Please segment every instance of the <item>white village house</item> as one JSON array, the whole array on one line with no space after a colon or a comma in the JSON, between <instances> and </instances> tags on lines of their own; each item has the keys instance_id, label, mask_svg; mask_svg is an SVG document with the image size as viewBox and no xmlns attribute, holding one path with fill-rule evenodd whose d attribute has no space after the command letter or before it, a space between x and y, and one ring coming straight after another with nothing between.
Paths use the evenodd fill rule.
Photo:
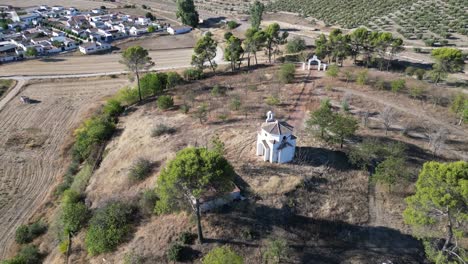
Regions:
<instances>
[{"instance_id":1,"label":"white village house","mask_svg":"<svg viewBox=\"0 0 468 264\"><path fill-rule=\"evenodd\" d=\"M175 27L174 27L171 26L167 28L167 32L172 35L175 35L187 33L191 31L192 29L192 28L187 26Z\"/></svg>"},{"instance_id":2,"label":"white village house","mask_svg":"<svg viewBox=\"0 0 468 264\"><path fill-rule=\"evenodd\" d=\"M286 163L292 161L294 157L296 144L296 137L292 134L293 130L293 127L284 121L275 120L273 114L270 110L267 114L266 122L262 124L260 131L257 132L257 149L256 154L259 156L263 156L264 161L268 161L272 163Z\"/></svg>"},{"instance_id":3,"label":"white village house","mask_svg":"<svg viewBox=\"0 0 468 264\"><path fill-rule=\"evenodd\" d=\"M79 50L84 54L90 54L103 51L109 50L113 47L109 44L104 42L87 42L89 43L85 43L79 46Z\"/></svg>"}]
</instances>

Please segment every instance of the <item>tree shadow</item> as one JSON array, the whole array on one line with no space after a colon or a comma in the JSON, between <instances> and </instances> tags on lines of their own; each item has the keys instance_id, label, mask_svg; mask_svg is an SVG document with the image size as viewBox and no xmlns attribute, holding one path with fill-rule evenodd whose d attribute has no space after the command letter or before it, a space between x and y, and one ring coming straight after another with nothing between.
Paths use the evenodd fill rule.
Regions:
<instances>
[{"instance_id":1,"label":"tree shadow","mask_svg":"<svg viewBox=\"0 0 468 264\"><path fill-rule=\"evenodd\" d=\"M340 171L343 171L353 169L354 167L349 161L348 157L344 152L340 151L336 151L323 148L303 147L296 147L295 156L292 163L300 165L307 165L316 167L323 166L328 166Z\"/></svg>"},{"instance_id":2,"label":"tree shadow","mask_svg":"<svg viewBox=\"0 0 468 264\"><path fill-rule=\"evenodd\" d=\"M40 61L45 62L59 62L64 61L66 60L62 58L52 57L43 57L45 58L41 58Z\"/></svg>"},{"instance_id":3,"label":"tree shadow","mask_svg":"<svg viewBox=\"0 0 468 264\"><path fill-rule=\"evenodd\" d=\"M230 244L245 247L260 247L259 243L245 241L238 231L247 228L253 228L258 231L259 239L265 239L275 234L279 230L283 231L282 239L286 239L290 248L301 263L342 263L348 260L349 256L363 255L370 256L366 263L375 263L376 258L391 256L394 263L401 263L397 260L402 258L411 260L405 263L424 263L422 244L418 240L397 230L385 227L377 227L353 225L339 220L335 221L320 219L316 219L295 214L287 207L275 208L258 204L250 204L251 208L241 211L234 207L228 213L209 218L210 224L215 226L219 225L229 229L234 233L218 237L210 237L205 240L209 243L217 243Z\"/></svg>"},{"instance_id":4,"label":"tree shadow","mask_svg":"<svg viewBox=\"0 0 468 264\"><path fill-rule=\"evenodd\" d=\"M29 98L29 102L27 103L32 104L38 104L42 102L39 100Z\"/></svg>"},{"instance_id":5,"label":"tree shadow","mask_svg":"<svg viewBox=\"0 0 468 264\"><path fill-rule=\"evenodd\" d=\"M201 256L201 252L192 248L188 246L183 246L181 252L181 257L180 262L191 262L195 259L199 258Z\"/></svg>"}]
</instances>

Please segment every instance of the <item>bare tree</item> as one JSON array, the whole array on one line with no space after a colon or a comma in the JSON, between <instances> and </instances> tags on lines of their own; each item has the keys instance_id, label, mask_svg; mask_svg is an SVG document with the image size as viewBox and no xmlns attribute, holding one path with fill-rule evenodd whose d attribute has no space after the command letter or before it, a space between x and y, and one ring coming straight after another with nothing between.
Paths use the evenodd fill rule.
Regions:
<instances>
[{"instance_id":1,"label":"bare tree","mask_svg":"<svg viewBox=\"0 0 468 264\"><path fill-rule=\"evenodd\" d=\"M387 106L384 109L381 113L381 117L385 128L385 135L387 135L388 131L388 130L391 126L396 120L397 119L396 112L392 107Z\"/></svg>"},{"instance_id":2,"label":"bare tree","mask_svg":"<svg viewBox=\"0 0 468 264\"><path fill-rule=\"evenodd\" d=\"M402 135L407 136L408 136L409 132L414 129L415 125L416 124L412 121L414 120L409 120L404 123L403 122L402 128L402 132L401 130Z\"/></svg>"},{"instance_id":3,"label":"bare tree","mask_svg":"<svg viewBox=\"0 0 468 264\"><path fill-rule=\"evenodd\" d=\"M433 156L436 156L439 152L440 150L444 148L446 140L447 140L448 136L448 130L445 128L441 127L433 133L429 135L429 146L432 152Z\"/></svg>"},{"instance_id":4,"label":"bare tree","mask_svg":"<svg viewBox=\"0 0 468 264\"><path fill-rule=\"evenodd\" d=\"M362 125L367 128L368 126L369 121L370 113L368 109L365 110L365 111L361 113L362 119Z\"/></svg>"}]
</instances>

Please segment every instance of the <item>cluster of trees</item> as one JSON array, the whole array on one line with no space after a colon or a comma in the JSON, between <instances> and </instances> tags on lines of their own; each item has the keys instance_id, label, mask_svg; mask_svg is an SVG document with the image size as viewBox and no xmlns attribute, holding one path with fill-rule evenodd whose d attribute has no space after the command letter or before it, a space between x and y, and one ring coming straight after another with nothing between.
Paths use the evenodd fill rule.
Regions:
<instances>
[{"instance_id":1,"label":"cluster of trees","mask_svg":"<svg viewBox=\"0 0 468 264\"><path fill-rule=\"evenodd\" d=\"M465 57L461 50L454 48L439 48L433 50L431 54L435 61L432 67L432 70L428 73L433 82L437 84L440 81L447 78L448 74L451 73L458 72L463 70L464 61Z\"/></svg>"},{"instance_id":2,"label":"cluster of trees","mask_svg":"<svg viewBox=\"0 0 468 264\"><path fill-rule=\"evenodd\" d=\"M119 202L113 202L104 207L97 210L97 211L90 220L89 227L86 233L85 243L87 251L91 255L97 255L105 252L109 252L115 250L117 246L126 240L131 229L132 220L134 220L135 208L127 204Z\"/></svg>"},{"instance_id":3,"label":"cluster of trees","mask_svg":"<svg viewBox=\"0 0 468 264\"><path fill-rule=\"evenodd\" d=\"M177 18L181 20L183 24L188 25L192 27L197 27L199 23L199 15L195 8L194 1L192 0L178 0L176 1L177 9L176 14Z\"/></svg>"},{"instance_id":4,"label":"cluster of trees","mask_svg":"<svg viewBox=\"0 0 468 264\"><path fill-rule=\"evenodd\" d=\"M213 70L211 71L215 72L217 65L214 59L216 57L217 47L217 43L212 37L211 32L207 32L203 37L198 40L194 48L194 53L192 56L192 60L191 64L195 67L202 70L208 65Z\"/></svg>"},{"instance_id":5,"label":"cluster of trees","mask_svg":"<svg viewBox=\"0 0 468 264\"><path fill-rule=\"evenodd\" d=\"M346 113L337 113L333 112L330 100L327 99L322 101L319 109L311 113L309 119L306 121L307 129L310 133L315 133L318 129L320 138L325 140L339 143L341 148L343 147L344 141L347 138L351 137L355 133L358 128L358 124L356 120L351 116Z\"/></svg>"},{"instance_id":6,"label":"cluster of trees","mask_svg":"<svg viewBox=\"0 0 468 264\"><path fill-rule=\"evenodd\" d=\"M385 184L390 188L398 182L405 181L409 178L409 173L406 169L406 164L405 155L406 147L400 143L387 143L372 139L366 139L361 143L351 148L348 156L351 163L367 171L371 172L371 182Z\"/></svg>"},{"instance_id":7,"label":"cluster of trees","mask_svg":"<svg viewBox=\"0 0 468 264\"><path fill-rule=\"evenodd\" d=\"M280 33L280 27L277 23L273 23L263 30L252 27L247 30L245 35L245 39L243 40L235 36L231 32L227 32L224 36L226 42L226 46L224 50L224 56L226 60L230 62L232 72L233 71L240 68L241 60L246 56L248 68L251 66L252 55L256 65L258 62L256 53L264 48L270 63L272 62L272 57L279 53L279 46L287 42L288 33L286 32ZM194 55L192 55L192 65L198 69L202 70L207 67L211 68L214 73L217 66L214 60L218 44L213 38L212 34L208 32L201 38L197 42L194 49Z\"/></svg>"},{"instance_id":8,"label":"cluster of trees","mask_svg":"<svg viewBox=\"0 0 468 264\"><path fill-rule=\"evenodd\" d=\"M455 97L452 102L450 109L459 119L458 124L460 125L463 123L468 123L468 96L465 95L461 93L460 93L455 96Z\"/></svg>"},{"instance_id":9,"label":"cluster of trees","mask_svg":"<svg viewBox=\"0 0 468 264\"><path fill-rule=\"evenodd\" d=\"M328 38L323 34L315 41L317 56L323 59L327 59L329 63L333 61L337 64L342 64L343 60L349 56L353 57L355 64L358 57L362 56L367 67L371 66L374 62L378 66L380 70L384 69L389 70L391 62L396 54L403 50L403 43L402 39L395 37L390 32L373 32L363 28L359 28L349 34L343 34L341 30L335 29L331 32Z\"/></svg>"},{"instance_id":10,"label":"cluster of trees","mask_svg":"<svg viewBox=\"0 0 468 264\"><path fill-rule=\"evenodd\" d=\"M435 263L465 263L468 258L468 252L458 243L462 239L466 239L467 222L468 212L467 202L468 198L468 163L464 161L453 162L449 163L441 163L433 161L425 163L419 175L416 185L416 193L406 199L407 207L403 213L404 221L413 227L413 234L422 239L428 259Z\"/></svg>"},{"instance_id":11,"label":"cluster of trees","mask_svg":"<svg viewBox=\"0 0 468 264\"><path fill-rule=\"evenodd\" d=\"M41 221L37 221L29 225L20 225L17 229L15 233L15 241L19 244L24 244L32 242L35 238L43 234L47 231L47 225Z\"/></svg>"},{"instance_id":12,"label":"cluster of trees","mask_svg":"<svg viewBox=\"0 0 468 264\"><path fill-rule=\"evenodd\" d=\"M70 254L72 237L78 233L86 224L91 214L90 210L87 207L84 202L84 195L72 190L68 190L63 193L61 204L61 208L60 221L59 225L63 231L63 234L60 235L61 243L59 247L61 252L68 256Z\"/></svg>"},{"instance_id":13,"label":"cluster of trees","mask_svg":"<svg viewBox=\"0 0 468 264\"><path fill-rule=\"evenodd\" d=\"M41 263L43 257L38 248L34 245L27 245L23 247L22 247L16 256L10 259L3 260L1 263L4 264L32 264Z\"/></svg>"}]
</instances>

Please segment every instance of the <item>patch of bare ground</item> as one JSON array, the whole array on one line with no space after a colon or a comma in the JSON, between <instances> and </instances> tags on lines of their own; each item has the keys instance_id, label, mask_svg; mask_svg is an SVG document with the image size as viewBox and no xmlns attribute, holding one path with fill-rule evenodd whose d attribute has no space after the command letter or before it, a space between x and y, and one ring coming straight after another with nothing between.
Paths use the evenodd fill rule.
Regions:
<instances>
[{"instance_id":1,"label":"patch of bare ground","mask_svg":"<svg viewBox=\"0 0 468 264\"><path fill-rule=\"evenodd\" d=\"M35 213L41 214L40 210L47 210L42 205L46 202L55 184L64 171L67 160L64 149L70 142L73 131L91 111L101 103L100 99L114 93L127 82L118 78L114 79L93 78L89 79L73 79L53 81L38 81L27 84L0 112L0 247L0 256L5 257L10 254L14 241L14 234L17 227L21 224L27 223ZM32 100L32 104L22 104L18 96L29 96Z\"/></svg>"},{"instance_id":2,"label":"patch of bare ground","mask_svg":"<svg viewBox=\"0 0 468 264\"><path fill-rule=\"evenodd\" d=\"M129 47L138 45L150 51L159 50L167 50L174 49L191 48L195 46L196 40L193 32L179 35L169 35L168 33L154 34L136 38L127 39L116 44L116 46L122 50L124 50Z\"/></svg>"},{"instance_id":3,"label":"patch of bare ground","mask_svg":"<svg viewBox=\"0 0 468 264\"><path fill-rule=\"evenodd\" d=\"M414 192L414 182L418 172L424 162L432 160L447 161L468 159L468 138L466 137L468 130L466 125L458 126L456 117L450 112L449 105L452 97L458 90L442 86L433 87L426 83L409 78L399 74L373 71L369 71L369 85L360 86L352 82L347 85L345 81L323 77L317 82L317 88L314 92L314 97L318 100L325 98L330 98L335 108L340 108L344 99L349 103L350 111L361 123L361 127L356 138L348 142L350 146L366 138L376 138L388 142L402 142L407 146L406 156L408 163L408 167L412 175L411 181L400 183L390 189L386 186L377 185L369 191L369 224L373 226L384 226L397 229L406 233L410 232L408 226L404 225L401 213L406 205L403 199ZM402 92L396 94L390 91L374 89L373 84L378 80L389 82L399 78L406 79L406 89ZM431 135L442 128L448 131L448 137L440 150L434 156L429 141ZM381 114L386 107L390 107L395 110L395 119L386 135ZM411 99L409 95L409 88L420 87L425 91L420 99ZM367 128L363 127L363 115L367 111L369 115ZM355 72L356 68L346 66L350 70Z\"/></svg>"},{"instance_id":4,"label":"patch of bare ground","mask_svg":"<svg viewBox=\"0 0 468 264\"><path fill-rule=\"evenodd\" d=\"M121 72L126 70L125 66L119 63L121 57L121 53L107 53L99 55L88 55L80 54L76 56L57 56L46 58L35 59L19 62L14 62L3 65L0 65L0 70L3 76L32 75L38 76L43 75L58 75L81 74L108 73ZM188 67L191 56L193 52L193 48L182 48L171 50L158 50L150 51L149 55L155 63L153 70L160 69Z\"/></svg>"},{"instance_id":5,"label":"patch of bare ground","mask_svg":"<svg viewBox=\"0 0 468 264\"><path fill-rule=\"evenodd\" d=\"M216 135L225 143L225 156L233 165L237 174L236 181L246 199L212 212L203 214L202 223L207 243L200 245L186 245L184 249L189 258L185 262L194 262L216 245L227 244L244 256L246 263L261 263L265 242L269 236L283 237L292 248L288 258L290 263L375 263L391 260L395 263L422 263L420 244L409 236L402 234L397 230L381 227L371 227L362 225L368 221L368 202L367 175L353 168L348 162L344 152L310 139L303 130L302 124L306 116L295 113L295 108L305 109L309 101L319 101L313 97L313 88L305 74L299 73L294 84L279 85L275 79L276 66L236 75L224 74L178 87L170 92L175 98L176 107L167 111L158 110L154 101L128 110L127 114L119 119L118 133L107 146L104 159L90 181L86 191L88 203L94 208L98 208L113 200L135 201L143 190L154 187L160 168L181 149L187 146L210 146L210 139ZM87 257L83 245L84 231L74 238L71 260L76 262L99 263L119 263L127 252L131 252L144 257L146 263L168 263L165 252L183 231L194 232L196 227L191 215L180 213L143 219L135 228L133 235L115 252L94 257ZM296 133L300 142L296 162L289 164L271 164L263 162L255 154L256 133L268 110L273 110L277 117L298 125ZM129 182L128 170L134 160L140 157L159 163L150 177L139 183ZM175 134L152 137L151 132L156 124L163 124L175 128ZM194 115L197 107L205 103L209 110L207 122L201 123ZM55 247L46 259L46 263L59 263L63 260ZM280 97L279 105L267 105L265 99L272 95ZM191 106L190 114L183 114L176 110L184 103ZM239 98L242 107L236 111L231 105L233 98ZM210 91L216 83L226 95L214 94Z\"/></svg>"}]
</instances>

